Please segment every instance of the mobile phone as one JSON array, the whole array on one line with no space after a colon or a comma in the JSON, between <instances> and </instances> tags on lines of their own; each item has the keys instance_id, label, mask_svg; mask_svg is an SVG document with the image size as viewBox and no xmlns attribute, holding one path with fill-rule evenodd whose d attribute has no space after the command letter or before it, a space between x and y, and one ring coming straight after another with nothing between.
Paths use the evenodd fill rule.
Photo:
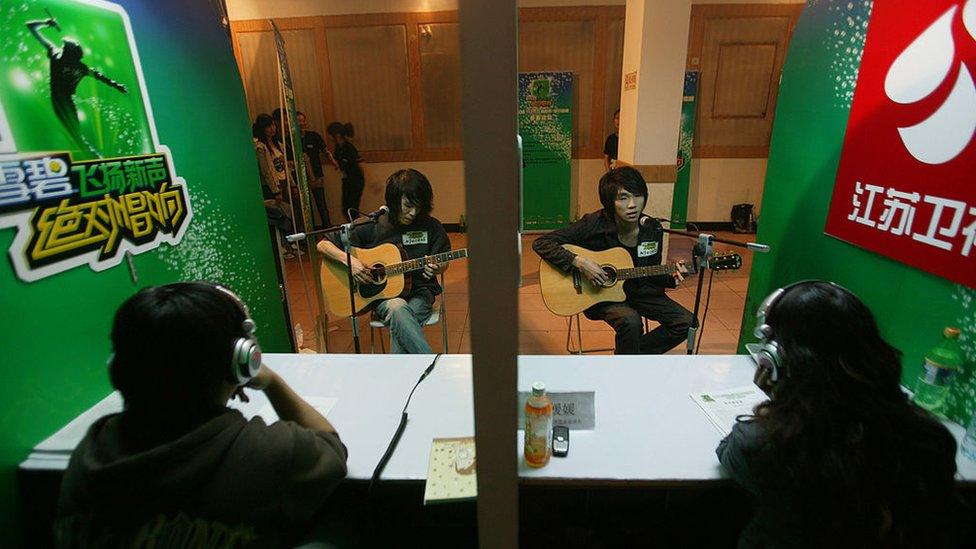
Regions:
<instances>
[{"instance_id":1,"label":"mobile phone","mask_svg":"<svg viewBox=\"0 0 976 549\"><path fill-rule=\"evenodd\" d=\"M553 456L560 457L564 457L568 454L569 446L569 429L565 426L553 426L552 449Z\"/></svg>"}]
</instances>

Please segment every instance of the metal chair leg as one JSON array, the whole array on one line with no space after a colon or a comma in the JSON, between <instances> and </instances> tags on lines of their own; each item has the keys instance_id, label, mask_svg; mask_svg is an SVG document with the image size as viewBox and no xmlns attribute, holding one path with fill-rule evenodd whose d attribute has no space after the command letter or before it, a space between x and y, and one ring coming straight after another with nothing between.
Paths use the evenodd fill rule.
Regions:
<instances>
[{"instance_id":1,"label":"metal chair leg","mask_svg":"<svg viewBox=\"0 0 976 549\"><path fill-rule=\"evenodd\" d=\"M566 348L568 353L571 354L582 355L588 353L604 352L609 351L614 351L616 348L595 348L587 349L583 347L580 315L576 314L568 317L568 328ZM574 316L576 320L576 331L578 346L577 350L573 350L570 345L572 337L573 327L573 320Z\"/></svg>"}]
</instances>

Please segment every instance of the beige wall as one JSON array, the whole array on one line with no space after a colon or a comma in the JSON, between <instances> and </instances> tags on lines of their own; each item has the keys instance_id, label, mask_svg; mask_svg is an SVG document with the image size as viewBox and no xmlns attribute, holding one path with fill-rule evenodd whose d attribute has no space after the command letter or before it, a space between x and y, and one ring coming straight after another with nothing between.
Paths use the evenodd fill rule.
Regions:
<instances>
[{"instance_id":1,"label":"beige wall","mask_svg":"<svg viewBox=\"0 0 976 549\"><path fill-rule=\"evenodd\" d=\"M740 203L753 203L759 213L767 162L765 158L756 159L692 159L689 195L688 219L694 221L730 221L730 212L732 205Z\"/></svg>"}]
</instances>

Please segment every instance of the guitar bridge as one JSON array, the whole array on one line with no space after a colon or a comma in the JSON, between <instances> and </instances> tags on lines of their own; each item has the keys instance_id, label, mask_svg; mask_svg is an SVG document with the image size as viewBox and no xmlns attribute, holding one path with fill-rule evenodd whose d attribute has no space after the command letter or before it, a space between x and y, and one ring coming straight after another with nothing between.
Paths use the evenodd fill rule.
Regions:
<instances>
[{"instance_id":1,"label":"guitar bridge","mask_svg":"<svg viewBox=\"0 0 976 549\"><path fill-rule=\"evenodd\" d=\"M583 293L582 288L582 277L578 269L573 269L572 273L573 281L573 286L575 291L577 295L581 295Z\"/></svg>"}]
</instances>

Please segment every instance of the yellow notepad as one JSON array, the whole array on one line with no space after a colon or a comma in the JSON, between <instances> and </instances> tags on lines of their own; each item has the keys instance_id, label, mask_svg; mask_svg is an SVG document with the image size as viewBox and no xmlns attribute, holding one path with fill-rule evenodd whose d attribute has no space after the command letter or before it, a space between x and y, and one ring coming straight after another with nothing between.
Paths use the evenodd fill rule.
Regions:
<instances>
[{"instance_id":1,"label":"yellow notepad","mask_svg":"<svg viewBox=\"0 0 976 549\"><path fill-rule=\"evenodd\" d=\"M438 438L433 440L430 456L428 473L424 496L424 504L475 499L477 495L475 443L473 437L461 437L459 438Z\"/></svg>"}]
</instances>

